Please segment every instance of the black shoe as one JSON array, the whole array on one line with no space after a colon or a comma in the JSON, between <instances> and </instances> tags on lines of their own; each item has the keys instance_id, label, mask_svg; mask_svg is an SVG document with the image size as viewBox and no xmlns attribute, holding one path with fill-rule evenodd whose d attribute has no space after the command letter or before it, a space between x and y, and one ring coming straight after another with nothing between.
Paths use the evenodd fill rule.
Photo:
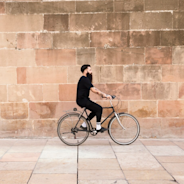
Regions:
<instances>
[{"instance_id":1,"label":"black shoe","mask_svg":"<svg viewBox=\"0 0 184 184\"><path fill-rule=\"evenodd\" d=\"M100 130L95 130L98 132L104 133L102 132L109 130L103 127L102 126Z\"/></svg>"},{"instance_id":2,"label":"black shoe","mask_svg":"<svg viewBox=\"0 0 184 184\"><path fill-rule=\"evenodd\" d=\"M80 128L84 129L82 130L87 130L87 127L83 127L81 124Z\"/></svg>"}]
</instances>

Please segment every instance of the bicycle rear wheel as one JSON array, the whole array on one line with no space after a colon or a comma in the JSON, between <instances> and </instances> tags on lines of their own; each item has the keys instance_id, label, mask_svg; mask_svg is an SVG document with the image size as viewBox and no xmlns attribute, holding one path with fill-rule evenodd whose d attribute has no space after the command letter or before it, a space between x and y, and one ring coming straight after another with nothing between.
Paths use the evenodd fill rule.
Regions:
<instances>
[{"instance_id":1,"label":"bicycle rear wheel","mask_svg":"<svg viewBox=\"0 0 184 184\"><path fill-rule=\"evenodd\" d=\"M129 114L125 113L119 113L119 115L118 115L121 125L119 124L118 120L115 115L110 121L109 124L109 134L112 140L118 144L123 145L127 145L132 143L138 138L140 131L140 127L139 123L135 117ZM125 129L122 128L124 127Z\"/></svg>"},{"instance_id":2,"label":"bicycle rear wheel","mask_svg":"<svg viewBox=\"0 0 184 184\"><path fill-rule=\"evenodd\" d=\"M58 122L57 131L58 137L59 137L61 141L70 146L76 146L81 144L88 138L89 134L89 125L85 117L81 116L80 120L79 121L80 114L76 113L69 113L71 114L67 114L64 117L59 119ZM84 130L81 128L80 127L83 122L85 122L87 126L87 130ZM78 124L76 123L78 122ZM77 124L77 127L76 125Z\"/></svg>"}]
</instances>

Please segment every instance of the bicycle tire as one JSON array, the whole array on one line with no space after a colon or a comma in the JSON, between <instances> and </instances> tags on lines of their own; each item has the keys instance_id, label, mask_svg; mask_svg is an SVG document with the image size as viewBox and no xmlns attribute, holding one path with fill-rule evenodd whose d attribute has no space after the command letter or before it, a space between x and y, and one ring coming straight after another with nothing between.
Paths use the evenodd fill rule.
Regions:
<instances>
[{"instance_id":1,"label":"bicycle tire","mask_svg":"<svg viewBox=\"0 0 184 184\"><path fill-rule=\"evenodd\" d=\"M138 137L140 133L140 126L138 121L133 115L126 113L125 113L122 112L117 115L120 117L125 116L129 117L134 120L135 124L136 124L137 130L135 137L131 140L127 142L121 142L116 140L112 134L112 125L115 120L116 118L117 120L116 116L113 116L109 122L108 127L108 131L109 135L114 142L120 145L128 145L133 143Z\"/></svg>"},{"instance_id":2,"label":"bicycle tire","mask_svg":"<svg viewBox=\"0 0 184 184\"><path fill-rule=\"evenodd\" d=\"M59 117L57 128L57 134L61 141L67 145L72 146L77 146L81 144L88 138L89 134L89 125L85 117L83 116L81 116L80 120L82 120L86 123L87 127L87 130L83 132L86 132L86 135L83 140L74 144L73 142L73 144L66 141L66 139L65 141L61 135L60 129L62 124L64 121L65 120L69 117L75 116L75 117L79 118L80 114L79 113L75 113L71 112L73 113L68 113L65 115L63 115L60 119Z\"/></svg>"}]
</instances>

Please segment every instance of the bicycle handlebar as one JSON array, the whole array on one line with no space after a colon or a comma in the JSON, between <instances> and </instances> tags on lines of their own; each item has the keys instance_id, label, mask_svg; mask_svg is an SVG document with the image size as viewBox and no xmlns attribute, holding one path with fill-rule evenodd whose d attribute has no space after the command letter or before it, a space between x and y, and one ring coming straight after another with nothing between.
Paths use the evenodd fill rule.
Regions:
<instances>
[{"instance_id":1,"label":"bicycle handlebar","mask_svg":"<svg viewBox=\"0 0 184 184\"><path fill-rule=\"evenodd\" d=\"M113 99L117 96L114 95L110 95L112 98ZM104 98L108 98L106 97L101 97Z\"/></svg>"}]
</instances>

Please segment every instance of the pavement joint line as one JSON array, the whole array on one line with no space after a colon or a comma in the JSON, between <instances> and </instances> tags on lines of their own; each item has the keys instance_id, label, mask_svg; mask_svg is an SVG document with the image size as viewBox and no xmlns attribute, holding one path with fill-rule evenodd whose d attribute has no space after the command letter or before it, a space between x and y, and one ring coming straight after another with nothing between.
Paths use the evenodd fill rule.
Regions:
<instances>
[{"instance_id":1,"label":"pavement joint line","mask_svg":"<svg viewBox=\"0 0 184 184\"><path fill-rule=\"evenodd\" d=\"M118 160L115 152L111 144L110 139L108 139L110 145L112 150L113 150L114 153L119 166L125 178L125 181L127 181L127 184L129 184L129 183L122 169Z\"/></svg>"},{"instance_id":2,"label":"pavement joint line","mask_svg":"<svg viewBox=\"0 0 184 184\"><path fill-rule=\"evenodd\" d=\"M27 183L28 184L32 176L38 162L38 160L39 160L42 153L48 141L48 139L46 139L46 142L40 154L39 158L38 158L34 167L28 180Z\"/></svg>"},{"instance_id":3,"label":"pavement joint line","mask_svg":"<svg viewBox=\"0 0 184 184\"><path fill-rule=\"evenodd\" d=\"M178 182L168 170L167 172L167 170L158 160L150 151L146 146L146 144L145 146L143 142L143 144L144 146L147 150L156 160L163 168L173 179L173 182L180 184ZM166 140L168 140L167 138ZM172 180L171 179L171 181L172 181Z\"/></svg>"}]
</instances>

